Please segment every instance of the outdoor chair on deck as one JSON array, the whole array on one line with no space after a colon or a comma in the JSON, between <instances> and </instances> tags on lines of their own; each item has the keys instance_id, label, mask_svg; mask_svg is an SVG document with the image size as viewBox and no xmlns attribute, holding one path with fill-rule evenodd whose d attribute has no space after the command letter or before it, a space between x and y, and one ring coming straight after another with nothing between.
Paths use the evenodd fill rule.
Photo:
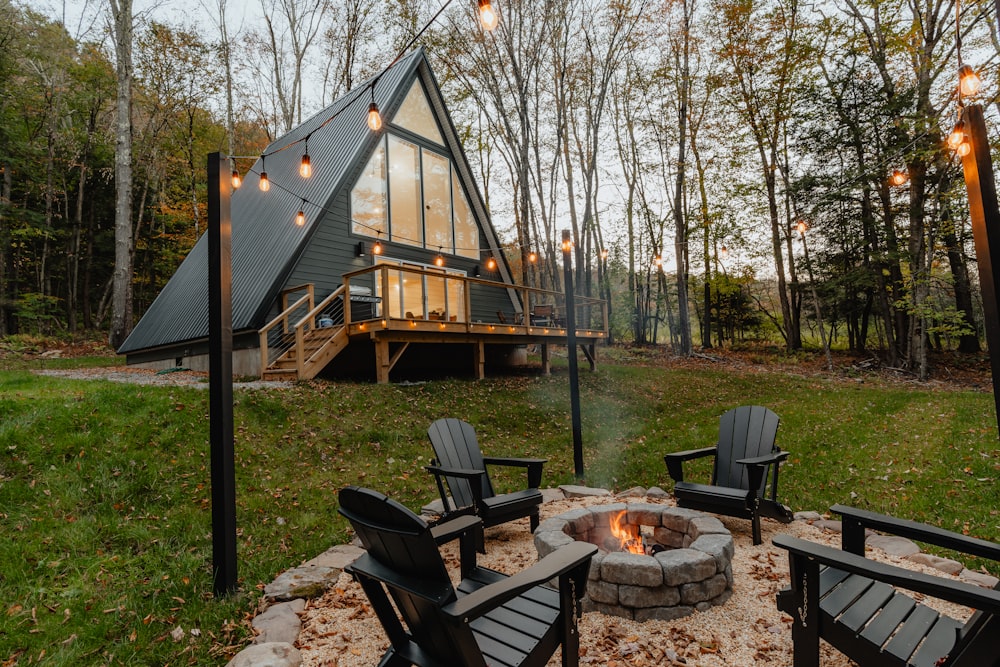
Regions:
<instances>
[{"instance_id":1,"label":"outdoor chair on deck","mask_svg":"<svg viewBox=\"0 0 1000 667\"><path fill-rule=\"evenodd\" d=\"M561 644L563 667L578 666L579 640L576 623L596 546L577 541L550 554L532 566L510 577L476 565L476 543L482 540L482 522L475 517L466 516L432 527L404 506L371 489L348 487L339 492L340 513L349 520L367 552L345 569L361 584L391 644L378 665L386 667L418 666L432 667L504 665L528 667L543 666ZM437 545L460 539L461 581L454 587ZM545 584L558 579L558 589Z\"/></svg>"},{"instance_id":2,"label":"outdoor chair on deck","mask_svg":"<svg viewBox=\"0 0 1000 667\"><path fill-rule=\"evenodd\" d=\"M836 504L831 511L842 515L842 550L784 535L775 536L772 543L789 551L791 585L777 593L777 608L793 618L794 667L818 667L821 638L862 667L1000 667L997 637L1000 632L1000 592L942 576L925 574L864 558L866 531L872 529L1000 562L1000 545L911 521ZM898 588L913 591L924 596L950 601L976 610L964 624L918 602Z\"/></svg>"},{"instance_id":3,"label":"outdoor chair on deck","mask_svg":"<svg viewBox=\"0 0 1000 667\"><path fill-rule=\"evenodd\" d=\"M664 458L670 476L674 482L674 494L680 507L750 519L752 523L752 538L755 545L762 543L760 521L762 514L788 524L793 518L791 510L777 501L778 465L789 455L774 445L779 419L775 413L763 406L742 406L728 411L720 419L718 442L717 446L668 454ZM683 462L707 456L715 456L711 481L708 485L684 481Z\"/></svg>"},{"instance_id":4,"label":"outdoor chair on deck","mask_svg":"<svg viewBox=\"0 0 1000 667\"><path fill-rule=\"evenodd\" d=\"M427 468L435 477L444 508L444 519L460 514L474 513L482 519L484 526L489 527L527 516L530 520L530 528L533 533L539 522L539 507L543 499L539 488L545 459L484 457L480 450L474 428L466 422L452 417L434 421L427 430L436 457ZM513 466L527 468L527 488L519 491L497 495L487 472L486 465ZM443 479L446 483L455 507L453 511Z\"/></svg>"},{"instance_id":5,"label":"outdoor chair on deck","mask_svg":"<svg viewBox=\"0 0 1000 667\"><path fill-rule=\"evenodd\" d=\"M552 326L554 319L554 306L550 305L535 305L532 309L530 317L530 321L531 325L546 326Z\"/></svg>"}]
</instances>

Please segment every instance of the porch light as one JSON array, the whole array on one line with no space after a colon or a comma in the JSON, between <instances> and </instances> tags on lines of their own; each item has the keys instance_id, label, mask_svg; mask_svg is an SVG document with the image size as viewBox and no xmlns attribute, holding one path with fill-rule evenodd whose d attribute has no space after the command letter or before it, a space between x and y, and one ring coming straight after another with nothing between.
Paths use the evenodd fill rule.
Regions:
<instances>
[{"instance_id":1,"label":"porch light","mask_svg":"<svg viewBox=\"0 0 1000 667\"><path fill-rule=\"evenodd\" d=\"M478 5L479 16L482 27L488 32L493 30L497 27L499 19L497 13L492 7L490 0L479 0Z\"/></svg>"},{"instance_id":2,"label":"porch light","mask_svg":"<svg viewBox=\"0 0 1000 667\"><path fill-rule=\"evenodd\" d=\"M302 157L300 165L300 175L304 178L310 178L312 171L311 166L311 162L310 157L308 153L308 147L306 146L305 152Z\"/></svg>"},{"instance_id":3,"label":"porch light","mask_svg":"<svg viewBox=\"0 0 1000 667\"><path fill-rule=\"evenodd\" d=\"M905 184L908 180L908 174L902 170L897 169L892 172L889 178L890 185L895 186L901 186Z\"/></svg>"},{"instance_id":4,"label":"porch light","mask_svg":"<svg viewBox=\"0 0 1000 667\"><path fill-rule=\"evenodd\" d=\"M359 241L356 246L355 251L356 257L361 257L365 256L365 244L363 241Z\"/></svg>"},{"instance_id":5,"label":"porch light","mask_svg":"<svg viewBox=\"0 0 1000 667\"><path fill-rule=\"evenodd\" d=\"M961 66L959 70L959 85L960 91L963 96L974 96L979 92L981 85L981 80L978 74L967 64Z\"/></svg>"},{"instance_id":6,"label":"porch light","mask_svg":"<svg viewBox=\"0 0 1000 667\"><path fill-rule=\"evenodd\" d=\"M265 157L263 154L261 157L261 170L259 180L259 188L262 192L266 192L270 190L270 185L267 173L265 167Z\"/></svg>"}]
</instances>

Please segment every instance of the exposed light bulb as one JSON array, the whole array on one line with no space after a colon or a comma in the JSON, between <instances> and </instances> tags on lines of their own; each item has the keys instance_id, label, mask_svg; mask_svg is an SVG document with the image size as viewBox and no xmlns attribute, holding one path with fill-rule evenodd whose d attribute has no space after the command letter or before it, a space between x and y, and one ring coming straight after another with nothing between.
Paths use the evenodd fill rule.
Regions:
<instances>
[{"instance_id":1,"label":"exposed light bulb","mask_svg":"<svg viewBox=\"0 0 1000 667\"><path fill-rule=\"evenodd\" d=\"M380 255L383 251L383 247L380 241L378 239L372 247L372 254L376 255Z\"/></svg>"},{"instance_id":2,"label":"exposed light bulb","mask_svg":"<svg viewBox=\"0 0 1000 667\"><path fill-rule=\"evenodd\" d=\"M946 141L947 146L952 150L957 151L959 147L962 143L965 137L964 128L964 121L959 120L947 138Z\"/></svg>"},{"instance_id":3,"label":"exposed light bulb","mask_svg":"<svg viewBox=\"0 0 1000 667\"><path fill-rule=\"evenodd\" d=\"M567 253L571 251L573 247L573 242L567 239L562 242L561 246L563 253Z\"/></svg>"},{"instance_id":4,"label":"exposed light bulb","mask_svg":"<svg viewBox=\"0 0 1000 667\"><path fill-rule=\"evenodd\" d=\"M800 236L804 236L807 229L807 223L803 220L799 220L796 227L798 232Z\"/></svg>"},{"instance_id":5,"label":"exposed light bulb","mask_svg":"<svg viewBox=\"0 0 1000 667\"><path fill-rule=\"evenodd\" d=\"M269 191L270 187L268 176L266 171L262 171L260 174L259 185L259 189L264 192Z\"/></svg>"},{"instance_id":6,"label":"exposed light bulb","mask_svg":"<svg viewBox=\"0 0 1000 667\"><path fill-rule=\"evenodd\" d=\"M974 96L979 92L981 85L981 80L978 74L968 65L962 65L959 71L959 83L960 91L963 96Z\"/></svg>"},{"instance_id":7,"label":"exposed light bulb","mask_svg":"<svg viewBox=\"0 0 1000 667\"><path fill-rule=\"evenodd\" d=\"M233 189L239 189L242 183L242 180L238 170L234 169L232 172L231 181Z\"/></svg>"},{"instance_id":8,"label":"exposed light bulb","mask_svg":"<svg viewBox=\"0 0 1000 667\"><path fill-rule=\"evenodd\" d=\"M537 260L537 253L536 253L532 251L528 253L528 259L530 263L535 263Z\"/></svg>"},{"instance_id":9,"label":"exposed light bulb","mask_svg":"<svg viewBox=\"0 0 1000 667\"><path fill-rule=\"evenodd\" d=\"M488 270L492 271L496 269L497 264L495 258L491 256L490 256L487 261L486 265Z\"/></svg>"},{"instance_id":10,"label":"exposed light bulb","mask_svg":"<svg viewBox=\"0 0 1000 667\"><path fill-rule=\"evenodd\" d=\"M602 260L606 260L607 259L609 255L609 251L605 248L600 250L600 256Z\"/></svg>"},{"instance_id":11,"label":"exposed light bulb","mask_svg":"<svg viewBox=\"0 0 1000 667\"><path fill-rule=\"evenodd\" d=\"M966 136L958 147L956 151L960 157L964 157L968 155L971 151L972 147L971 143Z\"/></svg>"},{"instance_id":12,"label":"exposed light bulb","mask_svg":"<svg viewBox=\"0 0 1000 667\"><path fill-rule=\"evenodd\" d=\"M297 213L295 220L295 224L300 227L305 226L305 216L304 211L300 209Z\"/></svg>"},{"instance_id":13,"label":"exposed light bulb","mask_svg":"<svg viewBox=\"0 0 1000 667\"><path fill-rule=\"evenodd\" d=\"M482 27L487 31L492 31L498 26L499 18L497 13L492 6L490 0L479 0L479 16Z\"/></svg>"},{"instance_id":14,"label":"exposed light bulb","mask_svg":"<svg viewBox=\"0 0 1000 667\"><path fill-rule=\"evenodd\" d=\"M889 180L890 185L897 186L901 186L908 181L908 174L902 170L896 169L891 173Z\"/></svg>"},{"instance_id":15,"label":"exposed light bulb","mask_svg":"<svg viewBox=\"0 0 1000 667\"><path fill-rule=\"evenodd\" d=\"M367 122L368 125L373 132L377 132L382 126L382 121L378 106L373 100L370 104L368 113Z\"/></svg>"},{"instance_id":16,"label":"exposed light bulb","mask_svg":"<svg viewBox=\"0 0 1000 667\"><path fill-rule=\"evenodd\" d=\"M443 267L444 265L444 259L442 255L438 254L435 259L435 265L439 267Z\"/></svg>"},{"instance_id":17,"label":"exposed light bulb","mask_svg":"<svg viewBox=\"0 0 1000 667\"><path fill-rule=\"evenodd\" d=\"M300 168L300 175L304 178L309 178L312 172L311 165L311 159L307 151L302 157Z\"/></svg>"}]
</instances>

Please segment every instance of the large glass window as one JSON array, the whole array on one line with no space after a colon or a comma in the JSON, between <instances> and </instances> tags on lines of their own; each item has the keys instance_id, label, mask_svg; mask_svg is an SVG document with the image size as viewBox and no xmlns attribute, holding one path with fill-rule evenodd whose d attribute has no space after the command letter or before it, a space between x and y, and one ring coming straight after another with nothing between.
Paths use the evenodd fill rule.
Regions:
<instances>
[{"instance_id":1,"label":"large glass window","mask_svg":"<svg viewBox=\"0 0 1000 667\"><path fill-rule=\"evenodd\" d=\"M479 229L451 160L438 149L431 149L387 132L370 159L351 193L352 233L474 259L480 258ZM415 81L399 111L390 122L437 144L443 143L435 118L419 83Z\"/></svg>"},{"instance_id":2,"label":"large glass window","mask_svg":"<svg viewBox=\"0 0 1000 667\"><path fill-rule=\"evenodd\" d=\"M415 80L395 117L391 121L408 130L442 145L444 144L432 111L423 92L421 84Z\"/></svg>"},{"instance_id":3,"label":"large glass window","mask_svg":"<svg viewBox=\"0 0 1000 667\"><path fill-rule=\"evenodd\" d=\"M420 149L414 144L390 135L388 139L389 163L390 240L405 244L423 246L423 223L421 213L421 186Z\"/></svg>"},{"instance_id":4,"label":"large glass window","mask_svg":"<svg viewBox=\"0 0 1000 667\"><path fill-rule=\"evenodd\" d=\"M409 268L420 269L439 275L430 275L403 270L393 270L388 273L389 292L388 299L383 299L383 303L387 302L388 316L397 318L435 320L457 322L465 322L465 286L463 281L451 278L467 275L464 272L405 262L391 258L379 257L377 263ZM376 295L381 297L382 286L380 278L376 283Z\"/></svg>"},{"instance_id":5,"label":"large glass window","mask_svg":"<svg viewBox=\"0 0 1000 667\"><path fill-rule=\"evenodd\" d=\"M379 145L360 177L351 194L352 220L352 232L360 234L374 236L387 233L387 208L385 158L385 143Z\"/></svg>"}]
</instances>

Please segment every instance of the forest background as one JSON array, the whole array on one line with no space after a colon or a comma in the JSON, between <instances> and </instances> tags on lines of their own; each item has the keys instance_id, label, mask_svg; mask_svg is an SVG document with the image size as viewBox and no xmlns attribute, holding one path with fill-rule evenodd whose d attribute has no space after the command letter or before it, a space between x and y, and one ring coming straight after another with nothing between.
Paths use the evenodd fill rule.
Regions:
<instances>
[{"instance_id":1,"label":"forest background","mask_svg":"<svg viewBox=\"0 0 1000 667\"><path fill-rule=\"evenodd\" d=\"M979 352L984 324L960 163L944 142L957 120L956 74L964 59L979 73L994 146L997 122L998 2L987 0L848 0L806 3L795 0L497 0L500 26L490 33L478 27L472 0L163 0L152 7L126 0L51 5L0 1L0 336L105 331L112 346L118 346L205 229L207 153L254 156L282 134L381 71L412 42L425 46L515 272L525 284L561 290L560 234L572 230L576 290L610 299L614 342L666 344L678 353L750 340L778 341L791 351L810 345L878 353L886 363L928 377L930 349Z\"/></svg>"}]
</instances>

